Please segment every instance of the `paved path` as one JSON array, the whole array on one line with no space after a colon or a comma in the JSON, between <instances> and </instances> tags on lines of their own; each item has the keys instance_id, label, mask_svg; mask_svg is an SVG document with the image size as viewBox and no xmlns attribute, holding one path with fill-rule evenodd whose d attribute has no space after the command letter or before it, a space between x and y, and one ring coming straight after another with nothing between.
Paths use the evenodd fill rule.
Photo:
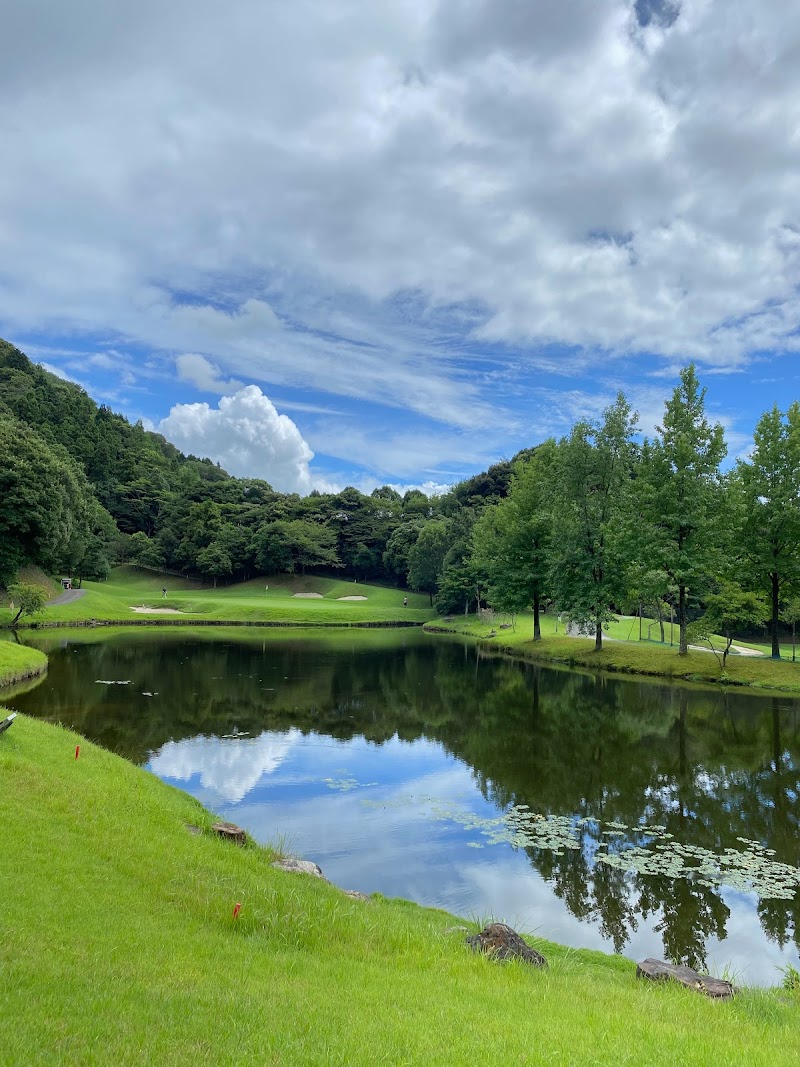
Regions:
<instances>
[{"instance_id":1,"label":"paved path","mask_svg":"<svg viewBox=\"0 0 800 1067\"><path fill-rule=\"evenodd\" d=\"M73 602L84 596L86 591L81 589L73 589L64 592L46 603L48 607L65 605Z\"/></svg>"}]
</instances>

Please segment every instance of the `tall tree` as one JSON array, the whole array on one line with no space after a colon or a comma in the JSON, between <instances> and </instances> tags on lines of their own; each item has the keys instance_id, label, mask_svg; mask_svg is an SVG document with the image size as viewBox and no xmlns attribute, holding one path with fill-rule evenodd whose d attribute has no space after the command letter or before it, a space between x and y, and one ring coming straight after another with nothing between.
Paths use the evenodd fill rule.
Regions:
<instances>
[{"instance_id":1,"label":"tall tree","mask_svg":"<svg viewBox=\"0 0 800 1067\"><path fill-rule=\"evenodd\" d=\"M744 558L754 579L769 594L772 658L780 658L779 627L782 596L800 577L800 538L800 404L794 402L785 416L775 407L762 415L754 430L754 448L749 460L738 462L735 479L742 494L740 542Z\"/></svg>"},{"instance_id":2,"label":"tall tree","mask_svg":"<svg viewBox=\"0 0 800 1067\"><path fill-rule=\"evenodd\" d=\"M533 639L541 640L540 616L542 601L548 586L552 529L552 496L556 451L555 441L544 442L526 461L520 461L514 469L508 497L484 511L474 528L472 562L477 571L485 575L488 586L488 599L495 607L512 612L533 608Z\"/></svg>"},{"instance_id":3,"label":"tall tree","mask_svg":"<svg viewBox=\"0 0 800 1067\"><path fill-rule=\"evenodd\" d=\"M408 554L409 564L408 583L413 590L428 592L432 606L433 595L437 588L437 584L443 568L445 558L451 543L449 520L437 519L426 523Z\"/></svg>"},{"instance_id":4,"label":"tall tree","mask_svg":"<svg viewBox=\"0 0 800 1067\"><path fill-rule=\"evenodd\" d=\"M705 411L705 389L700 388L693 363L680 371L680 384L666 404L663 423L642 464L638 502L643 521L643 538L653 566L664 571L677 589L677 611L679 627L679 654L688 652L687 630L690 600L699 598L710 575L718 574L724 554L724 542L728 532L721 520L724 508L720 464L727 452L721 424L709 424Z\"/></svg>"},{"instance_id":5,"label":"tall tree","mask_svg":"<svg viewBox=\"0 0 800 1067\"><path fill-rule=\"evenodd\" d=\"M621 392L615 403L605 410L601 425L581 421L558 446L555 466L553 548L551 579L556 602L576 621L594 630L596 650L601 650L603 627L612 616L612 606L624 590L625 557L622 521L629 497L635 451L631 440L638 418Z\"/></svg>"}]
</instances>

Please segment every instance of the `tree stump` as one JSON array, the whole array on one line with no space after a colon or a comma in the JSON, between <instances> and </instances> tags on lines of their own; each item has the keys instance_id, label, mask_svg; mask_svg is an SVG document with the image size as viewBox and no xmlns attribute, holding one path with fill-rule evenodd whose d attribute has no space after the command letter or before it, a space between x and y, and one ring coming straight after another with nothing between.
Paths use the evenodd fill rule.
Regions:
<instances>
[{"instance_id":1,"label":"tree stump","mask_svg":"<svg viewBox=\"0 0 800 1067\"><path fill-rule=\"evenodd\" d=\"M475 952L482 952L497 960L519 959L533 966L540 968L548 967L546 959L523 940L521 936L510 927L501 923L493 923L488 925L479 933L466 938L466 941Z\"/></svg>"},{"instance_id":2,"label":"tree stump","mask_svg":"<svg viewBox=\"0 0 800 1067\"><path fill-rule=\"evenodd\" d=\"M226 840L235 842L240 845L244 845L246 840L246 834L244 830L233 823L223 822L217 822L212 826L213 831L219 836Z\"/></svg>"},{"instance_id":3,"label":"tree stump","mask_svg":"<svg viewBox=\"0 0 800 1067\"><path fill-rule=\"evenodd\" d=\"M649 958L637 965L636 977L654 981L674 980L688 988L716 999L729 999L733 997L736 991L734 986L729 981L702 974L686 966L675 965Z\"/></svg>"}]
</instances>

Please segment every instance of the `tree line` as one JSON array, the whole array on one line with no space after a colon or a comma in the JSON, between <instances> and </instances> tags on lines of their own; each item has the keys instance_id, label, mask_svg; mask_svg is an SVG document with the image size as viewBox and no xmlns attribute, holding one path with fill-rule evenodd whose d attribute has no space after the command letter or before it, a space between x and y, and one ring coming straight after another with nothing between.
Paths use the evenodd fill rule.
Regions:
<instances>
[{"instance_id":1,"label":"tree line","mask_svg":"<svg viewBox=\"0 0 800 1067\"><path fill-rule=\"evenodd\" d=\"M278 572L332 572L363 581L387 582L425 592L443 615L488 605L505 612L533 611L533 638L541 638L540 615L554 609L593 634L598 648L614 611L646 612L661 622L674 613L680 632L679 651L687 651L690 621L698 632L732 633L766 621L777 657L782 623L800 619L800 406L766 412L755 427L753 452L722 471L727 450L721 425L710 422L694 365L685 367L652 439L640 437L636 414L622 393L596 420L581 420L562 440L549 439L431 498L416 489L402 495L387 485L365 494L350 486L339 493L286 494L275 491L266 479L234 478L209 460L183 454L163 438L95 403L85 391L48 373L7 342L0 341L0 582L8 583L24 561L77 577L103 577L117 561L225 583Z\"/></svg>"}]
</instances>

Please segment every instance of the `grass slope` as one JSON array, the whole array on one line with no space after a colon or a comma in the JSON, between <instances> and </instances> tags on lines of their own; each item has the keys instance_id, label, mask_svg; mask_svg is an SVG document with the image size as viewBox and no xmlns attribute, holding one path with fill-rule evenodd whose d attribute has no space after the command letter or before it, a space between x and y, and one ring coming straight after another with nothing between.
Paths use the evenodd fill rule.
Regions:
<instances>
[{"instance_id":1,"label":"grass slope","mask_svg":"<svg viewBox=\"0 0 800 1067\"><path fill-rule=\"evenodd\" d=\"M47 656L42 652L36 649L3 640L0 644L0 687L5 688L19 683L42 674L47 668Z\"/></svg>"},{"instance_id":2,"label":"grass slope","mask_svg":"<svg viewBox=\"0 0 800 1067\"><path fill-rule=\"evenodd\" d=\"M461 933L446 933L451 917L397 900L354 901L333 886L271 869L269 850L238 847L185 830L187 822L209 830L210 816L186 795L59 727L21 717L0 740L0 813L5 830L0 879L3 933L0 943L3 1001L0 1017L0 1065L88 1065L331 1065L614 1064L779 1067L795 1063L800 1030L797 1000L781 991L744 991L731 1003L715 1003L681 988L641 983L630 961L534 941L552 962L544 974L475 957L463 946ZM235 901L244 904L239 920L231 918Z\"/></svg>"},{"instance_id":3,"label":"grass slope","mask_svg":"<svg viewBox=\"0 0 800 1067\"><path fill-rule=\"evenodd\" d=\"M83 582L84 595L70 604L48 606L32 620L38 626L68 622L81 623L92 619L129 623L144 619L167 621L181 619L180 615L159 615L158 608L176 609L196 621L233 622L298 623L315 625L409 622L422 623L434 615L426 596L392 588L311 576L279 575L216 589L194 582L127 567L117 567L107 582ZM0 607L0 625L10 621L10 612ZM133 612L134 606L155 609L152 614ZM338 598L363 595L367 600L347 601ZM321 598L296 597L296 593L317 593ZM161 597L164 585L169 590L166 600ZM403 605L404 596L408 598L408 606Z\"/></svg>"},{"instance_id":4,"label":"grass slope","mask_svg":"<svg viewBox=\"0 0 800 1067\"><path fill-rule=\"evenodd\" d=\"M563 624L558 625L552 616L544 616L541 621L542 641L532 641L532 616L517 616L516 629L498 629L498 622L491 624L472 616L459 616L447 621L434 621L426 625L427 631L465 634L498 651L532 660L554 662L614 672L663 677L675 680L745 686L756 688L800 693L800 662L774 661L766 657L729 656L724 675L717 658L709 652L692 651L681 657L677 650L677 626L675 647L645 640L638 642L638 620L622 618L612 623L601 652L595 651L593 638L565 637ZM755 647L748 642L746 647Z\"/></svg>"}]
</instances>

